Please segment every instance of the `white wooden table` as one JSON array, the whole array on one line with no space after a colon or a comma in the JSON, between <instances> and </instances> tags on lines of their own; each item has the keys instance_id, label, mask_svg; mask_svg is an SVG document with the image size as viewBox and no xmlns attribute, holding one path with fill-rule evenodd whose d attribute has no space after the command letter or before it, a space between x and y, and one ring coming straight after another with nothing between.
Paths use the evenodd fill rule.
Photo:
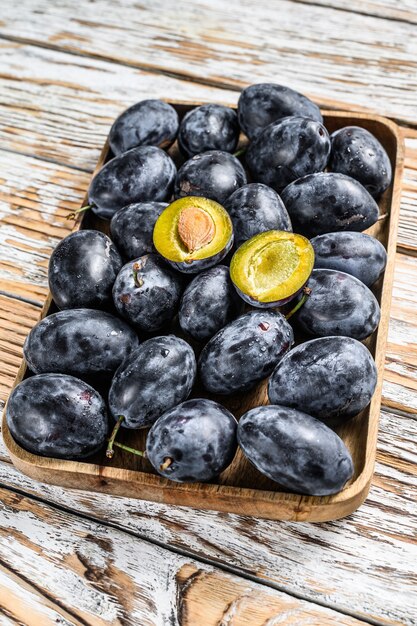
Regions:
<instances>
[{"instance_id":1,"label":"white wooden table","mask_svg":"<svg viewBox=\"0 0 417 626\"><path fill-rule=\"evenodd\" d=\"M406 163L376 472L369 498L357 512L343 520L325 524L281 523L65 490L33 482L15 470L2 447L0 451L0 624L89 624L226 626L364 624L417 624L416 569L417 263L417 9L416 0L277 0L256 5L249 0L141 0L81 0L78 4L68 0L2 0L0 10L0 396L5 401L17 370L24 338L36 320L47 291L46 272L50 251L72 226L65 219L70 209L78 208L112 120L127 106L147 96L236 103L241 86L260 81L281 82L308 94L324 108L376 111L402 124L406 147Z\"/></svg>"}]
</instances>

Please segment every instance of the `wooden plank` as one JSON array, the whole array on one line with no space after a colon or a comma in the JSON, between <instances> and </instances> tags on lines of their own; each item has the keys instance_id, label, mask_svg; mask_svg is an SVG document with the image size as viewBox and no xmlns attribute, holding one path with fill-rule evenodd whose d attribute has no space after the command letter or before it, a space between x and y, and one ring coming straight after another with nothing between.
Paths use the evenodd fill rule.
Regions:
<instances>
[{"instance_id":1,"label":"wooden plank","mask_svg":"<svg viewBox=\"0 0 417 626\"><path fill-rule=\"evenodd\" d=\"M417 17L416 4L414 0L405 0L400 4L395 0L291 0L296 3L318 5L324 7L332 7L339 10L363 15L386 18L393 20L400 20L415 24L417 23Z\"/></svg>"},{"instance_id":2,"label":"wooden plank","mask_svg":"<svg viewBox=\"0 0 417 626\"><path fill-rule=\"evenodd\" d=\"M288 616L288 624L311 624L356 626L364 622L359 620L287 595L248 580L244 580L144 541L126 533L77 516L4 489L0 489L0 559L6 567L27 580L36 581L37 589L44 595L55 600L68 613L75 618L75 623L102 625L157 625L168 624L187 626L203 623L207 626L234 624L250 626L276 622L283 614ZM36 612L43 610L43 603L37 603Z\"/></svg>"},{"instance_id":3,"label":"wooden plank","mask_svg":"<svg viewBox=\"0 0 417 626\"><path fill-rule=\"evenodd\" d=\"M0 484L37 496L48 502L128 531L136 536L169 546L193 558L209 560L212 564L231 567L237 572L255 577L286 592L380 623L412 625L417 610L416 577L415 564L417 559L415 490L417 485L416 454L412 444L417 434L417 420L383 411L381 418L376 472L369 498L361 508L346 519L324 524L283 523L195 510L65 489L37 483L19 473L8 461L3 448L0 454Z\"/></svg>"},{"instance_id":4,"label":"wooden plank","mask_svg":"<svg viewBox=\"0 0 417 626\"><path fill-rule=\"evenodd\" d=\"M417 43L414 33L414 24L344 11L330 7L283 0L263 6L262 11L254 11L252 3L233 0L229 2L198 0L191 4L186 0L178 0L174 6L162 0L141 4L123 0L115 7L111 0L100 0L83 6L82 16L76 13L70 0L56 2L24 0L9 6L0 15L1 22L0 35L84 55L91 55L134 66L183 77L199 82L238 89L249 83L274 79L313 96L323 104L369 109L412 124L416 123L417 87Z\"/></svg>"}]
</instances>

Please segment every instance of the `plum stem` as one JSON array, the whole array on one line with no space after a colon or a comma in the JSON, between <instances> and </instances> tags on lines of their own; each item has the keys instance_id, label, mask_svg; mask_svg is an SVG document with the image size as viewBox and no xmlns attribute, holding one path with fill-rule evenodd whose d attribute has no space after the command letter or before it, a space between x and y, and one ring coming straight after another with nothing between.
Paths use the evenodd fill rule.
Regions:
<instances>
[{"instance_id":1,"label":"plum stem","mask_svg":"<svg viewBox=\"0 0 417 626\"><path fill-rule=\"evenodd\" d=\"M380 215L377 220L378 222L381 221L385 220L388 216L389 218L389 213L385 213L385 214Z\"/></svg>"},{"instance_id":2,"label":"plum stem","mask_svg":"<svg viewBox=\"0 0 417 626\"><path fill-rule=\"evenodd\" d=\"M237 158L237 157L241 156L246 153L247 149L247 146L244 146L238 150L234 153L233 152L233 156Z\"/></svg>"},{"instance_id":3,"label":"plum stem","mask_svg":"<svg viewBox=\"0 0 417 626\"><path fill-rule=\"evenodd\" d=\"M68 214L67 218L68 220L73 219L75 219L80 214L91 209L93 205L86 205Z\"/></svg>"},{"instance_id":4,"label":"plum stem","mask_svg":"<svg viewBox=\"0 0 417 626\"><path fill-rule=\"evenodd\" d=\"M310 295L312 290L308 287L304 287L303 291L303 295L302 297L294 307L290 311L285 317L287 321L302 307Z\"/></svg>"},{"instance_id":5,"label":"plum stem","mask_svg":"<svg viewBox=\"0 0 417 626\"><path fill-rule=\"evenodd\" d=\"M127 446L116 441L115 442L114 440L113 445L128 452L144 458L146 458L146 451L141 451L131 447Z\"/></svg>"},{"instance_id":6,"label":"plum stem","mask_svg":"<svg viewBox=\"0 0 417 626\"><path fill-rule=\"evenodd\" d=\"M124 415L120 415L114 427L110 437L108 440L108 445L106 451L106 457L110 459L112 459L114 455L114 451L113 447L115 444L115 439L119 430L124 419Z\"/></svg>"},{"instance_id":7,"label":"plum stem","mask_svg":"<svg viewBox=\"0 0 417 626\"><path fill-rule=\"evenodd\" d=\"M169 468L173 461L173 459L169 457L165 457L164 460L164 461L160 466L160 471L163 471Z\"/></svg>"}]
</instances>

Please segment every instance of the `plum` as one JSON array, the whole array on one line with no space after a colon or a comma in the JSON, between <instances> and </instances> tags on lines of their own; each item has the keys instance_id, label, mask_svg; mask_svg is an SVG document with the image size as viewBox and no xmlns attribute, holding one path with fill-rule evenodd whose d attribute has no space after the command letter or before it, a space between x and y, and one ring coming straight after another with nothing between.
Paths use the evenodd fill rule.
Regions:
<instances>
[{"instance_id":1,"label":"plum","mask_svg":"<svg viewBox=\"0 0 417 626\"><path fill-rule=\"evenodd\" d=\"M167 203L155 202L143 202L131 204L118 210L113 216L110 223L110 230L112 238L123 257L126 261L132 260L146 254L154 251L153 240L153 232L154 226L158 218L167 205Z\"/></svg>"},{"instance_id":2,"label":"plum","mask_svg":"<svg viewBox=\"0 0 417 626\"><path fill-rule=\"evenodd\" d=\"M230 322L242 312L243 302L239 297L229 277L229 268L221 264L197 275L187 286L182 297L179 310L179 322L182 329L197 341L205 341L209 339L224 326Z\"/></svg>"},{"instance_id":3,"label":"plum","mask_svg":"<svg viewBox=\"0 0 417 626\"><path fill-rule=\"evenodd\" d=\"M25 358L31 370L37 374L49 372L54 373L72 374L76 376L112 375L126 356L139 345L139 340L136 334L124 321L109 313L102 311L90 309L71 309L52 314L44 318L33 327L25 341L23 349Z\"/></svg>"},{"instance_id":4,"label":"plum","mask_svg":"<svg viewBox=\"0 0 417 626\"><path fill-rule=\"evenodd\" d=\"M117 275L123 264L121 257L112 241L103 233L93 230L81 230L67 236L57 245L50 258L48 272L49 287L53 298L59 309L82 308L104 308L112 304L112 288Z\"/></svg>"},{"instance_id":5,"label":"plum","mask_svg":"<svg viewBox=\"0 0 417 626\"><path fill-rule=\"evenodd\" d=\"M376 239L364 233L345 231L317 235L311 241L315 254L315 268L321 268L339 270L354 276L369 287L376 282L385 269L387 258L387 254L383 245Z\"/></svg>"},{"instance_id":6,"label":"plum","mask_svg":"<svg viewBox=\"0 0 417 626\"><path fill-rule=\"evenodd\" d=\"M331 152L329 164L332 171L348 175L360 182L372 196L378 197L391 185L392 175L392 169L389 157L382 145L368 130L355 126L348 126L335 131L331 136Z\"/></svg>"},{"instance_id":7,"label":"plum","mask_svg":"<svg viewBox=\"0 0 417 626\"><path fill-rule=\"evenodd\" d=\"M211 150L219 150L227 152L234 152L237 145L240 131L236 112L232 109L223 105L213 104L206 104L195 108L188 112L181 121L178 138L178 143L182 152L188 157Z\"/></svg>"},{"instance_id":8,"label":"plum","mask_svg":"<svg viewBox=\"0 0 417 626\"><path fill-rule=\"evenodd\" d=\"M271 373L275 366L292 345L294 341L293 331L290 325L280 313L269 311L252 311L242 315L219 331L206 345L201 353L198 364L198 368L201 381L208 391L219 394L228 394L248 390Z\"/></svg>"},{"instance_id":9,"label":"plum","mask_svg":"<svg viewBox=\"0 0 417 626\"><path fill-rule=\"evenodd\" d=\"M288 117L268 125L250 145L246 153L246 161L254 181L264 183L279 192L290 183L306 175L321 171L326 167L330 151L330 141L328 133L324 126L316 121L301 117Z\"/></svg>"},{"instance_id":10,"label":"plum","mask_svg":"<svg viewBox=\"0 0 417 626\"><path fill-rule=\"evenodd\" d=\"M168 148L174 142L178 132L179 124L178 114L174 108L163 100L149 99L138 102L121 113L112 126L109 135L109 143L114 155L118 155L138 146L156 146L160 148Z\"/></svg>"},{"instance_id":11,"label":"plum","mask_svg":"<svg viewBox=\"0 0 417 626\"><path fill-rule=\"evenodd\" d=\"M16 442L30 452L43 456L67 459L82 459L93 454L102 448L106 441L108 430L108 420L105 402L96 390L83 381L68 375L52 373L46 373L27 378L14 388L9 398L6 411L6 420L11 433Z\"/></svg>"},{"instance_id":12,"label":"plum","mask_svg":"<svg viewBox=\"0 0 417 626\"><path fill-rule=\"evenodd\" d=\"M321 123L323 119L318 106L302 94L282 85L271 83L260 83L249 86L242 91L238 103L238 119L243 132L251 139L255 139L266 126L288 116L296 116L309 118Z\"/></svg>"},{"instance_id":13,"label":"plum","mask_svg":"<svg viewBox=\"0 0 417 626\"><path fill-rule=\"evenodd\" d=\"M147 332L153 332L159 330L172 319L177 310L182 292L183 287L182 278L171 269L155 254L149 254L138 258L124 265L117 277L113 289L113 296L114 304L119 314L140 330Z\"/></svg>"},{"instance_id":14,"label":"plum","mask_svg":"<svg viewBox=\"0 0 417 626\"><path fill-rule=\"evenodd\" d=\"M259 233L271 230L275 230L292 231L292 225L287 211L279 195L271 188L260 183L251 183L241 187L232 194L226 201L224 207L228 212L232 220L236 247L238 247L247 240Z\"/></svg>"},{"instance_id":15,"label":"plum","mask_svg":"<svg viewBox=\"0 0 417 626\"><path fill-rule=\"evenodd\" d=\"M130 150L115 157L106 163L93 178L88 189L88 203L95 214L99 217L105 219L110 219L117 210L132 203L152 201L158 202L168 200L171 196L173 191L176 173L176 168L172 160L167 153L157 147L149 146L142 146Z\"/></svg>"},{"instance_id":16,"label":"plum","mask_svg":"<svg viewBox=\"0 0 417 626\"><path fill-rule=\"evenodd\" d=\"M295 232L299 232L309 238L330 232L343 231L362 231L370 227L379 219L379 208L373 197L369 193L359 182L348 176L337 173L315 173L299 179L289 185L282 191L281 196L290 216Z\"/></svg>"},{"instance_id":17,"label":"plum","mask_svg":"<svg viewBox=\"0 0 417 626\"><path fill-rule=\"evenodd\" d=\"M155 423L151 428L147 437L146 450L147 457L158 473L171 480L179 482L207 482L219 475L232 461L237 448L236 435L237 422L231 413L217 402L205 399L191 399L165 412Z\"/></svg>"},{"instance_id":18,"label":"plum","mask_svg":"<svg viewBox=\"0 0 417 626\"><path fill-rule=\"evenodd\" d=\"M342 439L322 422L303 412L286 407L276 406L262 406L253 409L244 414L239 421L237 435L239 444L245 455L259 471L288 490L307 495L318 496L328 496L339 492L353 475L353 464L351 456Z\"/></svg>"},{"instance_id":19,"label":"plum","mask_svg":"<svg viewBox=\"0 0 417 626\"><path fill-rule=\"evenodd\" d=\"M297 346L286 355L278 364L269 381L268 395L271 404L282 405L305 412L321 420L331 427L339 426L362 411L370 402L377 384L377 371L375 363L368 349L357 340L347 337L334 336L311 340Z\"/></svg>"},{"instance_id":20,"label":"plum","mask_svg":"<svg viewBox=\"0 0 417 626\"><path fill-rule=\"evenodd\" d=\"M196 375L196 360L192 348L183 340L172 335L150 338L141 344L121 365L113 377L109 394L109 404L110 410L115 420L123 416L122 426L129 428L142 428L151 424L168 409L175 406L186 399L190 394Z\"/></svg>"},{"instance_id":21,"label":"plum","mask_svg":"<svg viewBox=\"0 0 417 626\"><path fill-rule=\"evenodd\" d=\"M323 337L323 336L340 335L351 337L360 340L364 339L375 331L379 323L380 317L380 308L378 302L372 292L358 279L346 273L334 270L324 269L314 269L307 284L312 293L297 313L295 318L302 329L311 335Z\"/></svg>"},{"instance_id":22,"label":"plum","mask_svg":"<svg viewBox=\"0 0 417 626\"><path fill-rule=\"evenodd\" d=\"M211 150L195 156L183 164L178 171L175 186L175 198L181 198L187 196L200 196L214 200L222 205L229 196L240 187L246 184L246 174L238 159L229 153L218 150Z\"/></svg>"}]
</instances>

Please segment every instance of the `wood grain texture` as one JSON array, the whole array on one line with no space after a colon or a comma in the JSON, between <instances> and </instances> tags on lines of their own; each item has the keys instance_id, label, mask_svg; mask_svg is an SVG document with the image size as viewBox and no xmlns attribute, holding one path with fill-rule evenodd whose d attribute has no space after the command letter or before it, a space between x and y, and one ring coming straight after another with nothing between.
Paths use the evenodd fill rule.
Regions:
<instances>
[{"instance_id":1,"label":"wood grain texture","mask_svg":"<svg viewBox=\"0 0 417 626\"><path fill-rule=\"evenodd\" d=\"M89 516L102 523L113 525L137 536L165 545L195 558L209 559L213 565L225 566L285 591L358 616L367 617L379 623L413 625L417 610L416 563L417 559L415 491L417 487L417 458L413 443L417 435L417 420L384 411L381 416L376 471L370 494L364 505L347 519L321 524L283 523L162 505L60 488L35 482L19 473L10 463L3 447L0 452L0 484L37 496L50 503Z\"/></svg>"},{"instance_id":2,"label":"wood grain texture","mask_svg":"<svg viewBox=\"0 0 417 626\"><path fill-rule=\"evenodd\" d=\"M404 21L410 23L417 23L417 8L414 0L405 0L400 4L395 0L291 0L295 3L317 5L324 7L331 7L342 11L355 13L359 15L363 15Z\"/></svg>"},{"instance_id":3,"label":"wood grain texture","mask_svg":"<svg viewBox=\"0 0 417 626\"><path fill-rule=\"evenodd\" d=\"M208 626L229 625L254 626L269 623L278 623L283 615L288 616L288 624L310 624L355 626L364 623L359 620L287 595L281 592L221 571L217 568L199 563L194 559L179 555L114 528L107 527L8 490L0 489L0 557L3 567L12 572L12 576L6 578L8 588L13 587L14 572L18 572L18 577L36 582L37 592L48 598L56 599L64 617L71 616L71 621L60 618L62 624L145 626L194 626L199 623ZM40 622L43 626L56 608L43 599L36 606L35 618L42 609L48 613L45 620ZM33 592L24 597L27 604L34 600ZM35 626L36 622L29 617L28 625Z\"/></svg>"},{"instance_id":4,"label":"wood grain texture","mask_svg":"<svg viewBox=\"0 0 417 626\"><path fill-rule=\"evenodd\" d=\"M191 3L187 0L179 0L174 5L168 0L140 3L124 0L115 4L110 0L99 0L83 4L82 16L75 12L71 0L60 0L56 2L24 0L18 3L8 3L0 15L0 35L78 54L94 56L167 74L176 74L194 81L238 89L249 83L275 80L313 96L323 104L338 108L359 107L412 124L416 123L417 89L417 41L414 35L414 24L312 4L284 0L262 5L262 11L254 11L252 2L245 0L214 1L200 0Z\"/></svg>"}]
</instances>

